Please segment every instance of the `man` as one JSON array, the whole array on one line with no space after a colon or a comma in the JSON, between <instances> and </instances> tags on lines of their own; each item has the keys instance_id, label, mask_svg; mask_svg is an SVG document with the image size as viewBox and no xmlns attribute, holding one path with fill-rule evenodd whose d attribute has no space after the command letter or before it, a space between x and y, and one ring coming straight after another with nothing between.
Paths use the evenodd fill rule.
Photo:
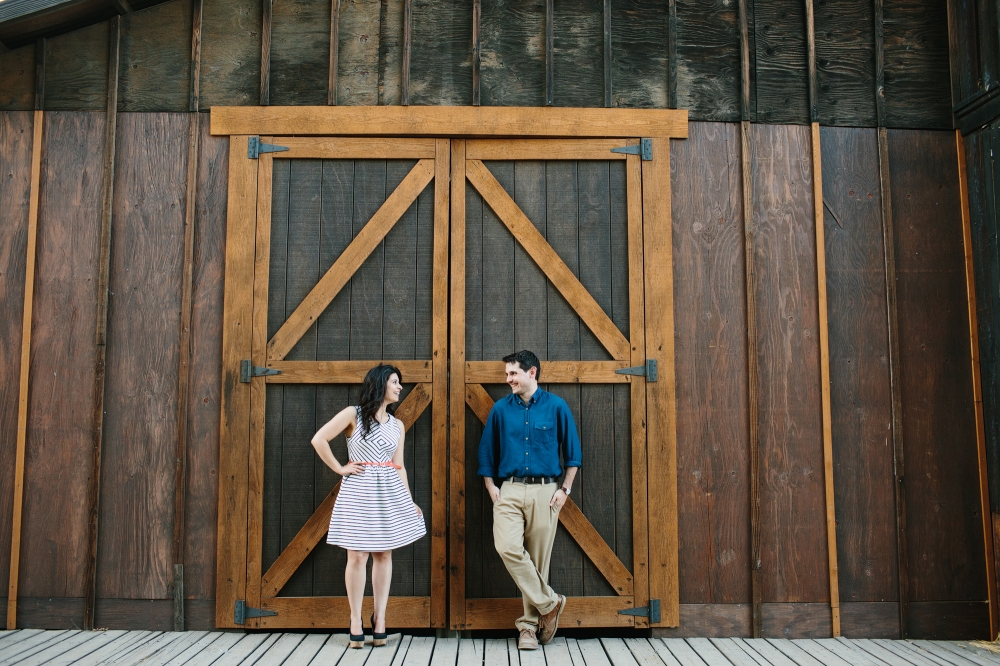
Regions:
<instances>
[{"instance_id":1,"label":"man","mask_svg":"<svg viewBox=\"0 0 1000 666\"><path fill-rule=\"evenodd\" d=\"M555 593L548 584L549 566L560 510L567 500L582 457L578 433L567 403L559 397L538 388L540 365L536 355L529 351L521 351L502 358L506 365L506 378L513 394L495 402L486 422L479 449L479 470L493 503L495 548L522 594L524 613L515 623L519 633L518 649L533 650L553 639L566 603L565 596ZM565 475L560 485L556 482L563 473L560 450L565 461Z\"/></svg>"}]
</instances>

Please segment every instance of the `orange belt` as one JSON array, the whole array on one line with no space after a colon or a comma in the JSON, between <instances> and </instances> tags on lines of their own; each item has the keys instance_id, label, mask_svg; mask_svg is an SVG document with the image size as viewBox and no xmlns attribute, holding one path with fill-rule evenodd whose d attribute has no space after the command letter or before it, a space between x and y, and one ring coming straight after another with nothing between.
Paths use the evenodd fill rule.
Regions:
<instances>
[{"instance_id":1,"label":"orange belt","mask_svg":"<svg viewBox=\"0 0 1000 666\"><path fill-rule=\"evenodd\" d=\"M397 469L402 469L402 465L397 465L392 462L356 462L355 464L365 465L366 466L389 467L393 467Z\"/></svg>"}]
</instances>

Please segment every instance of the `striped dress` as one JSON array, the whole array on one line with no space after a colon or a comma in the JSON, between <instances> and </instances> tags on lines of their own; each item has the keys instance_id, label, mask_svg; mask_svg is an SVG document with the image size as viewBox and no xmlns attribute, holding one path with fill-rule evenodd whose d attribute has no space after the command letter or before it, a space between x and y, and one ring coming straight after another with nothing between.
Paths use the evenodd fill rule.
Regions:
<instances>
[{"instance_id":1,"label":"striped dress","mask_svg":"<svg viewBox=\"0 0 1000 666\"><path fill-rule=\"evenodd\" d=\"M425 525L396 469L391 464L386 466L366 465L364 475L351 474L342 479L340 490L332 512L326 543L352 550L374 552L396 549L414 542L426 533ZM350 462L391 463L403 427L399 420L390 415L385 423L374 423L367 437L362 436L360 408L357 408L355 427L347 443Z\"/></svg>"}]
</instances>

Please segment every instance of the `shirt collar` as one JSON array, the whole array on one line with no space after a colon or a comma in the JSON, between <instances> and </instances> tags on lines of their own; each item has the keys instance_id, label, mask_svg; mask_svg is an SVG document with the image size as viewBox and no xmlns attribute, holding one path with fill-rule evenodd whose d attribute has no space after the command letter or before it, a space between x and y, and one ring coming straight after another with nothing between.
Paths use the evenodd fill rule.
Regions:
<instances>
[{"instance_id":1,"label":"shirt collar","mask_svg":"<svg viewBox=\"0 0 1000 666\"><path fill-rule=\"evenodd\" d=\"M529 401L530 404L536 404L541 399L541 395L545 393L539 386L534 393ZM517 404L521 405L525 404L523 400L520 395L514 394L513 396Z\"/></svg>"}]
</instances>

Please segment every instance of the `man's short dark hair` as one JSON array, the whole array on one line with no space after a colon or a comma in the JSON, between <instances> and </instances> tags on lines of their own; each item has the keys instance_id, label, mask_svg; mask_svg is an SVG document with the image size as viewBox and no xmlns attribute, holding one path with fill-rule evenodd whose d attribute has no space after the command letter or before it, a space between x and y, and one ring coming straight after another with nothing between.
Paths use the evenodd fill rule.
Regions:
<instances>
[{"instance_id":1,"label":"man's short dark hair","mask_svg":"<svg viewBox=\"0 0 1000 666\"><path fill-rule=\"evenodd\" d=\"M532 366L536 368L536 381L540 376L541 369L539 361L536 355L532 352L528 350L523 350L506 356L502 359L505 364L511 364L516 363L523 371L528 372Z\"/></svg>"}]
</instances>

